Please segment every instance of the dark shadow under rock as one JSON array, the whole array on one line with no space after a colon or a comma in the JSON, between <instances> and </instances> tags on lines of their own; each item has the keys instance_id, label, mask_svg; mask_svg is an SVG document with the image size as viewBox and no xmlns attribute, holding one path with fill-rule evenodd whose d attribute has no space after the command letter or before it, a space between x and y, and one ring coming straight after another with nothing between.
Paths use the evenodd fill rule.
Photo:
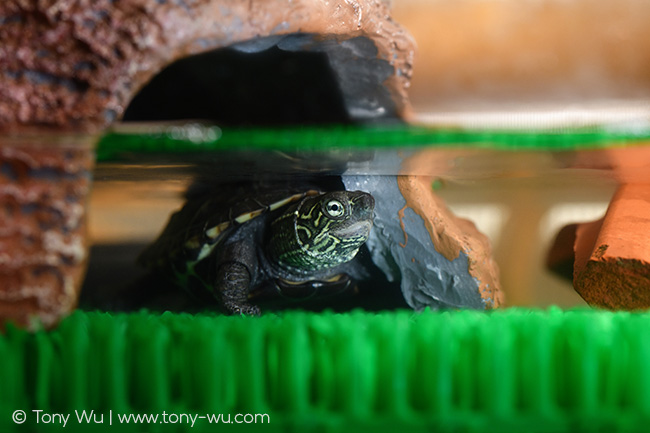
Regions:
<instances>
[{"instance_id":1,"label":"dark shadow under rock","mask_svg":"<svg viewBox=\"0 0 650 433\"><path fill-rule=\"evenodd\" d=\"M153 78L135 97L125 111L124 121L137 121L203 119L213 121L218 124L242 125L249 124L265 125L305 123L346 123L350 121L336 78L329 66L326 54L315 52L288 52L275 46L260 52L244 52L233 49L222 49L182 59L174 63Z\"/></svg>"}]
</instances>

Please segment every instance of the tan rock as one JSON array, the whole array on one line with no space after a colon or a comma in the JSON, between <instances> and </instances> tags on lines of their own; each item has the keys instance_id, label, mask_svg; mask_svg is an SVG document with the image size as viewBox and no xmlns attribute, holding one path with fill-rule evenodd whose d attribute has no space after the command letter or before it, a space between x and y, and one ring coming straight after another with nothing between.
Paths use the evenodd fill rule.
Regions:
<instances>
[{"instance_id":1,"label":"tan rock","mask_svg":"<svg viewBox=\"0 0 650 433\"><path fill-rule=\"evenodd\" d=\"M590 305L612 309L644 309L650 307L650 217L650 147L644 142L634 146L576 153L572 168L597 171L616 180L619 186L611 201L604 217L596 221L565 226L556 239L548 257L549 266L561 266L569 260L573 260L573 287ZM573 240L573 247L568 247Z\"/></svg>"},{"instance_id":2,"label":"tan rock","mask_svg":"<svg viewBox=\"0 0 650 433\"><path fill-rule=\"evenodd\" d=\"M455 260L461 252L467 256L468 272L478 283L478 293L485 304L485 308L496 308L504 303L504 295L500 286L498 265L494 259L489 239L477 229L473 222L455 216L447 207L443 200L435 194L432 187L434 177L423 175L400 176L398 183L401 191L409 206L424 220L426 228L437 251L450 261ZM405 160L401 171L412 174L437 172L440 177L444 178L446 170L446 162L450 155L434 149L418 152Z\"/></svg>"},{"instance_id":3,"label":"tan rock","mask_svg":"<svg viewBox=\"0 0 650 433\"><path fill-rule=\"evenodd\" d=\"M650 307L650 246L648 235L650 229L650 187L646 184L628 184L620 187L611 202L604 219L592 223L580 225L576 233L574 279L574 288L589 304L612 309L645 309Z\"/></svg>"},{"instance_id":4,"label":"tan rock","mask_svg":"<svg viewBox=\"0 0 650 433\"><path fill-rule=\"evenodd\" d=\"M504 301L503 293L500 288L498 267L493 258L489 239L479 231L471 221L457 217L449 210L443 200L433 193L432 184L433 178L422 176L398 176L398 183L399 188L409 207L422 218L436 251L444 256L448 261L455 261L463 252L467 257L467 271L478 283L478 294L482 300L486 309L498 308ZM412 156L409 163L413 163Z\"/></svg>"},{"instance_id":5,"label":"tan rock","mask_svg":"<svg viewBox=\"0 0 650 433\"><path fill-rule=\"evenodd\" d=\"M434 180L448 175L448 159L450 150L427 149L407 155L389 151L375 154L375 163L385 168L383 175L347 172L342 177L347 190L359 189L372 193L375 199L375 216L373 229L367 244L375 265L382 270L390 282L399 282L403 296L409 306L417 310L428 308L456 308L489 309L497 308L505 302L499 279L499 272L488 238L478 230L472 222L455 216L435 192L432 185ZM399 166L399 176L392 175L395 165Z\"/></svg>"}]
</instances>

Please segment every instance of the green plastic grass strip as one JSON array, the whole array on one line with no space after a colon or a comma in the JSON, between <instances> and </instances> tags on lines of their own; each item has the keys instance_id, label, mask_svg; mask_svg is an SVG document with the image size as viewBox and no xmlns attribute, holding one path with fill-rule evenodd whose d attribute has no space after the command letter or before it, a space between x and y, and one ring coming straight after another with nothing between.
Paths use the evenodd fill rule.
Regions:
<instances>
[{"instance_id":1,"label":"green plastic grass strip","mask_svg":"<svg viewBox=\"0 0 650 433\"><path fill-rule=\"evenodd\" d=\"M630 131L598 128L578 129L569 129L557 131L507 131L446 129L405 125L379 126L346 126L336 125L325 127L247 128L233 128L201 127L192 135L178 126L169 126L152 133L107 133L99 142L97 155L100 161L115 159L125 154L136 153L200 152L231 149L284 150L326 151L337 148L418 147L422 146L453 147L471 147L501 150L537 150L560 151L621 146L643 142L650 139L650 131Z\"/></svg>"},{"instance_id":2,"label":"green plastic grass strip","mask_svg":"<svg viewBox=\"0 0 650 433\"><path fill-rule=\"evenodd\" d=\"M358 311L346 314L293 312L249 318L208 315L135 313L127 314L76 312L53 331L31 334L11 328L0 339L0 431L161 431L209 431L312 432L345 431L382 432L405 431L439 432L492 431L507 432L644 431L650 418L650 313L510 309L489 313L470 311L414 313L410 311L371 313ZM267 414L269 423L216 425L200 418L191 429L186 423L119 423L118 414L156 415ZM36 423L36 409L49 413L72 414L64 430L59 424ZM77 421L75 410L103 416L104 425ZM24 410L28 419L19 427L11 419L15 410Z\"/></svg>"}]
</instances>

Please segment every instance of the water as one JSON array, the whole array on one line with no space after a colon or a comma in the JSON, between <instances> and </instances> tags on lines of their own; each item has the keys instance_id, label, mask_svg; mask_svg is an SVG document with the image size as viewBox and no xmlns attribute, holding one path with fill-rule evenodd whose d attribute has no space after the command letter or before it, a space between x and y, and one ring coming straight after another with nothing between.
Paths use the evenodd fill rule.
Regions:
<instances>
[{"instance_id":1,"label":"water","mask_svg":"<svg viewBox=\"0 0 650 433\"><path fill-rule=\"evenodd\" d=\"M182 206L187 189L199 178L215 186L227 181L297 184L309 180L324 189L341 189L344 183L359 185L394 207L391 245L406 243L401 230L413 240L420 236L408 231L418 216L405 212L406 230L400 229L402 201L393 203L387 187L377 187L395 181L397 175L416 176L425 180L455 215L471 220L489 239L492 259L498 264L500 285L508 306L585 305L572 288L568 263L552 272L547 265L548 255L560 230L570 224L595 220L603 216L619 183L646 184L650 154L637 130L629 137L618 131L609 135L587 131L557 134L509 133L473 133L412 128L362 129L227 130L199 124L188 127L170 124L143 130L124 131L100 143L89 201L82 197L88 186L94 137L63 134L2 136L3 161L0 167L4 194L17 185L32 182L56 185L77 175L84 179L73 193L61 196L79 213L77 223L60 228L64 235L59 258L77 270L63 272L69 279L57 277L60 291L80 280L84 254L76 254L86 228L91 247L81 306L123 308L124 298L116 302L116 292L128 297L133 288L151 285L142 279L146 272L135 263L139 253L161 233L171 213ZM16 252L9 241L12 226L17 220L11 204L5 204L2 257L29 257L30 233L20 235L22 252ZM41 195L22 205L22 212L38 216L31 228L42 231L49 220L45 216L46 199ZM441 280L465 280L435 262L421 265ZM166 292L155 302L184 308L186 299L178 299L174 292ZM36 165L26 172L16 171L18 155ZM404 275L385 269L383 273L399 281ZM432 255L437 246L423 246L422 254ZM399 303L399 297L390 297L382 306ZM81 223L84 208L88 209L87 225ZM371 250L364 259L378 260ZM425 273L416 270L413 281ZM137 296L150 296L146 291ZM444 299L464 299L452 296Z\"/></svg>"},{"instance_id":2,"label":"water","mask_svg":"<svg viewBox=\"0 0 650 433\"><path fill-rule=\"evenodd\" d=\"M317 178L326 183L339 176L393 177L398 174L430 177L436 192L456 215L469 219L490 239L493 255L500 269L500 281L508 305L538 306L557 305L566 306L585 305L572 288L570 280L550 271L546 265L548 252L561 228L571 223L591 221L603 216L619 182L643 182L646 150L642 147L606 148L610 144L602 136L588 144L541 146L540 151L530 144L532 134L522 134L516 150L483 142L472 145L466 144L477 137L467 134L467 143L450 141L434 147L421 145L391 146L337 146L332 152L313 145L317 139L310 135L306 141L296 140L295 131L276 151L253 140L242 151L223 150L177 154L160 153L132 154L98 164L91 204L91 236L101 263L92 260L87 283L96 285L105 280L104 275L122 275L126 281L142 272L132 263L142 247L157 237L172 211L183 205L182 195L197 175L210 177L218 183L226 179L289 179ZM301 145L286 145L292 140ZM517 137L509 137L510 142L516 142ZM620 139L614 139L613 144L621 144Z\"/></svg>"}]
</instances>

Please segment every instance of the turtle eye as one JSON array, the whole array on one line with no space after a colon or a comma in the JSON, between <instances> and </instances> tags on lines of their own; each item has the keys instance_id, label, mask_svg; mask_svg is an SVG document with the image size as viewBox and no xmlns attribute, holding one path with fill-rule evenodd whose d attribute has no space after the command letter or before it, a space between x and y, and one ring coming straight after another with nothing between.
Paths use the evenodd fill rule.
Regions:
<instances>
[{"instance_id":1,"label":"turtle eye","mask_svg":"<svg viewBox=\"0 0 650 433\"><path fill-rule=\"evenodd\" d=\"M331 200L326 203L325 208L325 212L329 217L334 218L342 218L345 214L345 207L340 201L336 200Z\"/></svg>"}]
</instances>

